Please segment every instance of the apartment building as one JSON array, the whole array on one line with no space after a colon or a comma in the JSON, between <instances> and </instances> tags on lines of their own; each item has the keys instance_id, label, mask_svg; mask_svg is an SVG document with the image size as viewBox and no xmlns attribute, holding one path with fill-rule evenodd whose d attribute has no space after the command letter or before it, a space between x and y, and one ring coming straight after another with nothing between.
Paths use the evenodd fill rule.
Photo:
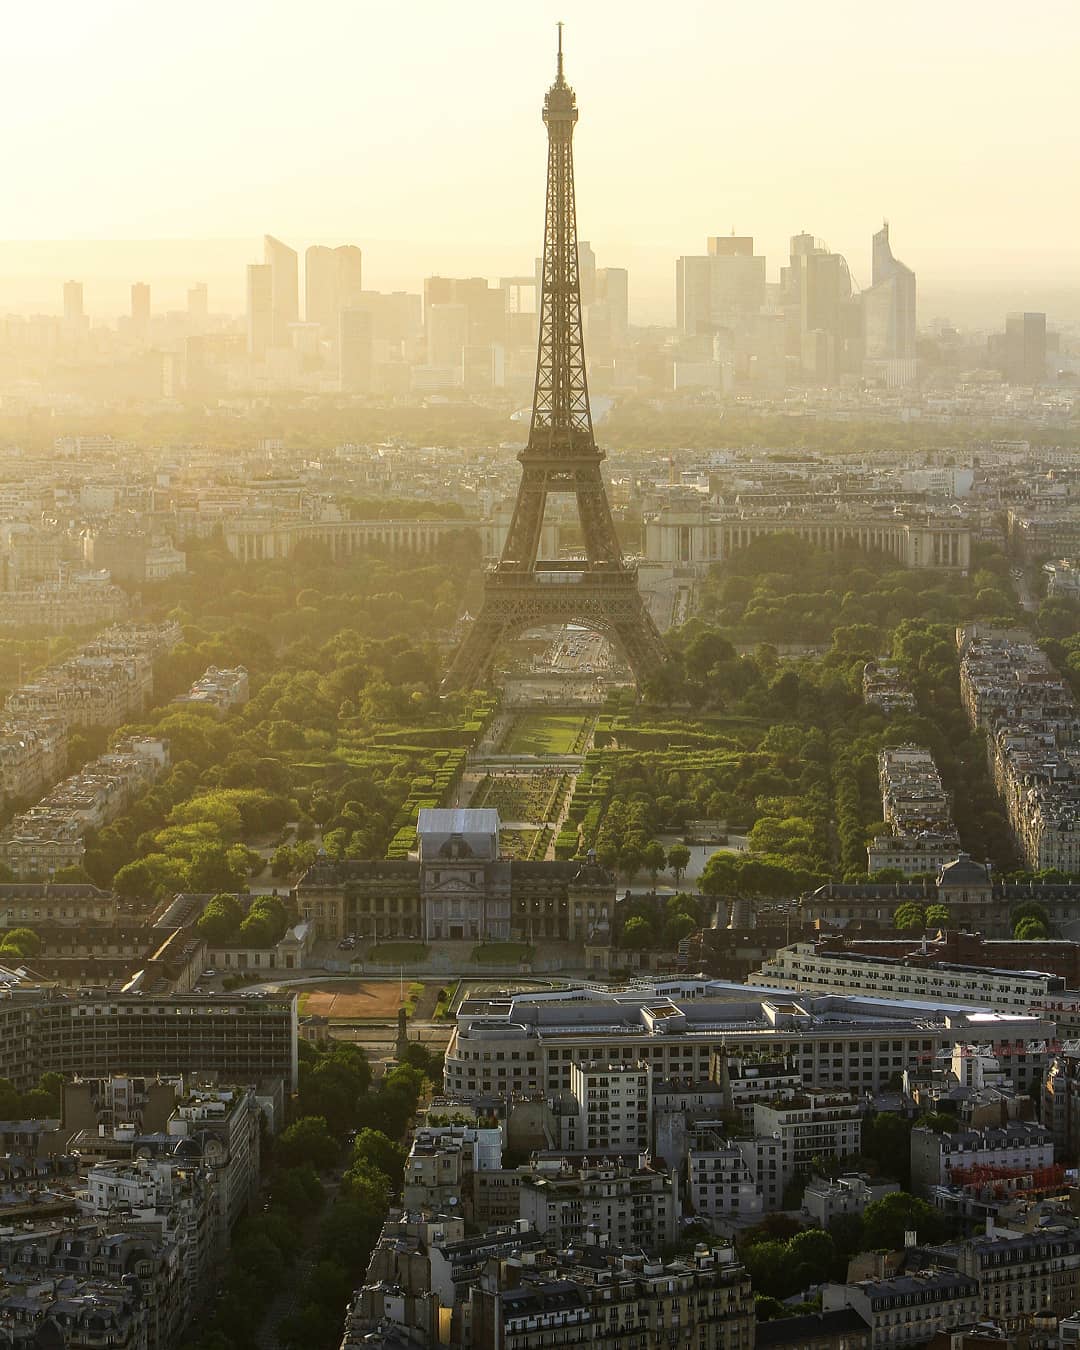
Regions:
<instances>
[{"instance_id":1,"label":"apartment building","mask_svg":"<svg viewBox=\"0 0 1080 1350\"><path fill-rule=\"evenodd\" d=\"M908 875L936 873L960 853L960 841L951 818L950 802L931 754L925 747L908 744L883 749L879 752L878 763L883 818L890 828L889 834L875 837L868 847L868 870L873 872L887 868L898 869Z\"/></svg>"},{"instance_id":2,"label":"apartment building","mask_svg":"<svg viewBox=\"0 0 1080 1350\"><path fill-rule=\"evenodd\" d=\"M748 978L748 983L778 988L843 993L898 999L918 999L965 1006L980 1005L1004 1012L1025 1013L1046 1008L1066 987L1063 977L1034 970L999 970L982 966L966 966L943 961L925 965L912 964L919 954L917 948L911 956L876 955L844 949L841 939L824 939L817 942L800 942L780 949Z\"/></svg>"},{"instance_id":3,"label":"apartment building","mask_svg":"<svg viewBox=\"0 0 1080 1350\"><path fill-rule=\"evenodd\" d=\"M1011 1121L1001 1126L951 1130L938 1132L918 1125L913 1129L910 1138L911 1182L913 1190L929 1192L933 1187L964 1184L970 1174L995 1172L1034 1173L1051 1168L1055 1161L1053 1137L1049 1130L1033 1122Z\"/></svg>"},{"instance_id":4,"label":"apartment building","mask_svg":"<svg viewBox=\"0 0 1080 1350\"><path fill-rule=\"evenodd\" d=\"M79 864L85 851L83 836L89 830L97 830L115 818L155 782L169 764L169 745L164 739L142 736L128 738L56 786L35 806L16 816L0 834L0 857L18 878L48 878L62 867Z\"/></svg>"},{"instance_id":5,"label":"apartment building","mask_svg":"<svg viewBox=\"0 0 1080 1350\"><path fill-rule=\"evenodd\" d=\"M758 1175L759 1160L756 1156L746 1157L748 1150L739 1147L739 1142L727 1139L721 1129L702 1126L693 1132L687 1159L687 1196L693 1213L713 1219L724 1218L751 1220L778 1206L780 1197L779 1144L773 1149L770 1191L767 1160Z\"/></svg>"},{"instance_id":6,"label":"apartment building","mask_svg":"<svg viewBox=\"0 0 1080 1350\"><path fill-rule=\"evenodd\" d=\"M578 1161L564 1158L534 1158L522 1172L520 1186L520 1218L545 1237L548 1243L561 1249L584 1241L586 1232L593 1227L614 1245L633 1246L654 1252L675 1241L681 1212L678 1180L670 1173L641 1159L637 1164L611 1159Z\"/></svg>"},{"instance_id":7,"label":"apartment building","mask_svg":"<svg viewBox=\"0 0 1080 1350\"><path fill-rule=\"evenodd\" d=\"M578 1106L572 1147L590 1154L599 1150L610 1153L640 1153L652 1147L652 1070L645 1061L631 1062L597 1059L573 1063L571 1071L571 1092Z\"/></svg>"},{"instance_id":8,"label":"apartment building","mask_svg":"<svg viewBox=\"0 0 1080 1350\"><path fill-rule=\"evenodd\" d=\"M899 1274L891 1278L869 1279L843 1284L826 1284L822 1290L822 1308L825 1313L843 1308L852 1308L870 1328L873 1348L922 1345L938 1333L971 1324L979 1317L981 1310L980 1288L977 1279L956 1270L926 1269Z\"/></svg>"},{"instance_id":9,"label":"apartment building","mask_svg":"<svg viewBox=\"0 0 1080 1350\"><path fill-rule=\"evenodd\" d=\"M955 1263L958 1270L978 1282L981 1303L980 1314L1013 1335L1030 1332L1034 1319L1041 1316L1065 1317L1080 1306L1080 1231L1068 1221L1030 1233L996 1230L991 1222L986 1233L957 1244Z\"/></svg>"},{"instance_id":10,"label":"apartment building","mask_svg":"<svg viewBox=\"0 0 1080 1350\"><path fill-rule=\"evenodd\" d=\"M956 633L960 654L960 693L971 726L986 733L989 768L1024 862L1032 871L1055 867L1070 873L1080 868L1080 713L1065 682L1028 633L982 629L974 625Z\"/></svg>"},{"instance_id":11,"label":"apartment building","mask_svg":"<svg viewBox=\"0 0 1080 1350\"><path fill-rule=\"evenodd\" d=\"M247 702L249 695L249 679L247 669L242 666L225 670L211 665L200 678L194 681L187 693L175 696L171 702L178 704L209 708L221 717Z\"/></svg>"},{"instance_id":12,"label":"apartment building","mask_svg":"<svg viewBox=\"0 0 1080 1350\"><path fill-rule=\"evenodd\" d=\"M541 1345L558 1345L572 1349L622 1343L629 1347L686 1344L705 1350L752 1350L754 1331L753 1300L749 1277L731 1247L700 1245L691 1255L668 1262L588 1242L572 1251L529 1252L500 1270L487 1270L469 1300L475 1350L532 1350Z\"/></svg>"},{"instance_id":13,"label":"apartment building","mask_svg":"<svg viewBox=\"0 0 1080 1350\"><path fill-rule=\"evenodd\" d=\"M861 1214L868 1205L900 1190L899 1182L874 1180L866 1173L847 1173L834 1178L815 1176L805 1187L803 1197L803 1210L816 1226L827 1229L834 1218L841 1215Z\"/></svg>"},{"instance_id":14,"label":"apartment building","mask_svg":"<svg viewBox=\"0 0 1080 1350\"><path fill-rule=\"evenodd\" d=\"M754 1107L754 1129L757 1136L776 1139L780 1142L779 1169L782 1185L787 1185L798 1171L809 1171L815 1157L844 1159L860 1153L862 1134L862 1109L857 1099L849 1093L808 1087L798 1096L769 1103L757 1102Z\"/></svg>"}]
</instances>

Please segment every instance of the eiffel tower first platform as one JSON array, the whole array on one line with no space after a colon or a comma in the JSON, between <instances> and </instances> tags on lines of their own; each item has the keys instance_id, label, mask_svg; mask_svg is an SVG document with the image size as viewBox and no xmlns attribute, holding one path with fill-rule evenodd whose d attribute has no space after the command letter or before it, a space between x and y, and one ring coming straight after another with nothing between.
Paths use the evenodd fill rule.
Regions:
<instances>
[{"instance_id":1,"label":"eiffel tower first platform","mask_svg":"<svg viewBox=\"0 0 1080 1350\"><path fill-rule=\"evenodd\" d=\"M482 605L445 678L445 687L479 687L487 681L497 648L529 630L574 623L607 637L626 660L639 686L666 660L662 639L638 591L636 567L622 558L600 469L605 454L596 447L589 403L582 331L572 141L578 114L574 92L564 78L560 24L557 76L545 98L543 114L549 137L545 229L537 368L529 440L519 455L522 475L513 516L499 562L485 573ZM538 557L547 496L556 492L575 495L586 557L576 561L542 561Z\"/></svg>"}]
</instances>

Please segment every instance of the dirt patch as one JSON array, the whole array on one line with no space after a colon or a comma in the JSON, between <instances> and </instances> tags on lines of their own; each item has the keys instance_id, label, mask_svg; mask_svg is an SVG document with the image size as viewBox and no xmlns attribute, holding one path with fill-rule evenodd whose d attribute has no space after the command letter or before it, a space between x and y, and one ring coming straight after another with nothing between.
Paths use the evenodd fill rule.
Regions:
<instances>
[{"instance_id":1,"label":"dirt patch","mask_svg":"<svg viewBox=\"0 0 1080 1350\"><path fill-rule=\"evenodd\" d=\"M337 981L321 986L309 986L305 991L304 1012L334 1019L363 1020L388 1020L396 1017L400 1001L399 983L396 979L376 982L348 981ZM408 983L404 988L408 994Z\"/></svg>"}]
</instances>

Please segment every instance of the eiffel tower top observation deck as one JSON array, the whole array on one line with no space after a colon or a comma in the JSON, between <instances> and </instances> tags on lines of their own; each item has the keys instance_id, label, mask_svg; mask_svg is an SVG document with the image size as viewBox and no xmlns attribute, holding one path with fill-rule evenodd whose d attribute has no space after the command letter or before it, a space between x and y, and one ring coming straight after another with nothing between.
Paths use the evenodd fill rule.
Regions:
<instances>
[{"instance_id":1,"label":"eiffel tower top observation deck","mask_svg":"<svg viewBox=\"0 0 1080 1350\"><path fill-rule=\"evenodd\" d=\"M565 80L560 23L556 78L546 94L542 116L548 131L547 185L537 364L529 439L518 457L523 469L517 499L499 562L485 576L483 606L446 676L447 686L477 684L488 675L497 645L535 628L576 622L608 637L623 654L640 683L666 659L662 641L637 589L636 568L623 560L599 466L605 455L595 444L588 393L582 325L572 139L578 115L575 93ZM547 496L556 493L575 495L585 559L543 561L538 558Z\"/></svg>"}]
</instances>

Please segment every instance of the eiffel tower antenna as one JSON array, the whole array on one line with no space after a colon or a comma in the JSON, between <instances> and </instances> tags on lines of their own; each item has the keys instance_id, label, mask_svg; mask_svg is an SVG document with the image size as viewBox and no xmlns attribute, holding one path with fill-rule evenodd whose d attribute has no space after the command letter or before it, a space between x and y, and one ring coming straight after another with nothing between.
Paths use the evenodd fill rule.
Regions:
<instances>
[{"instance_id":1,"label":"eiffel tower antenna","mask_svg":"<svg viewBox=\"0 0 1080 1350\"><path fill-rule=\"evenodd\" d=\"M663 642L638 590L636 568L622 558L600 469L604 455L595 442L588 393L582 326L572 140L578 116L575 93L564 78L562 23L558 25L557 78L545 97L543 116L548 132L547 191L537 364L528 445L517 455L523 469L516 503L498 564L485 575L483 606L456 655L443 683L448 687L476 687L487 680L497 648L531 629L577 623L610 639L623 655L640 685L666 660ZM582 563L539 559L546 500L553 493L574 494L587 558Z\"/></svg>"}]
</instances>

